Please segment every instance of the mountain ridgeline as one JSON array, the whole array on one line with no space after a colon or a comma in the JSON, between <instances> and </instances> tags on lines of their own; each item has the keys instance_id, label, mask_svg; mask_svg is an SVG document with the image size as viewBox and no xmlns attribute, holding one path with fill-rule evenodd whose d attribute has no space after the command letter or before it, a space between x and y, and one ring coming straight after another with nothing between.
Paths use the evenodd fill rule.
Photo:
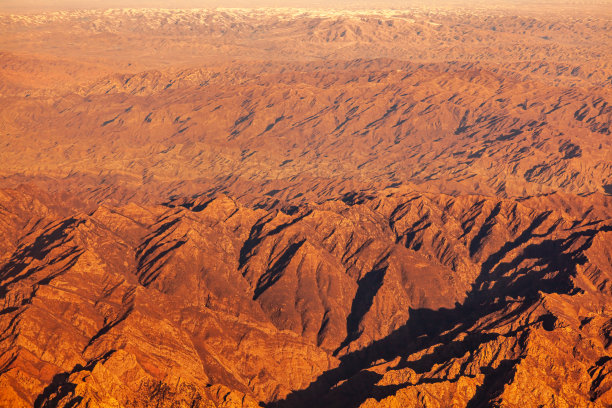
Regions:
<instances>
[{"instance_id":1,"label":"mountain ridgeline","mask_svg":"<svg viewBox=\"0 0 612 408\"><path fill-rule=\"evenodd\" d=\"M110 408L507 407L612 407L612 139L610 10L604 3L583 8L546 1L536 7L499 5L381 10L233 9L199 10L124 9L0 15L0 408Z\"/></svg>"}]
</instances>

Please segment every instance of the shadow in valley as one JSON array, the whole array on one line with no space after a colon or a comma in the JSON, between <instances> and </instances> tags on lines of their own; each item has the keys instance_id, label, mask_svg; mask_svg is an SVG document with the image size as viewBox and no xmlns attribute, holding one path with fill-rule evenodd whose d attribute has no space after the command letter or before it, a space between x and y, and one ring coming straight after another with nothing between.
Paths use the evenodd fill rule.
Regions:
<instances>
[{"instance_id":1,"label":"shadow in valley","mask_svg":"<svg viewBox=\"0 0 612 408\"><path fill-rule=\"evenodd\" d=\"M4 297L9 286L15 283L31 276L41 269L67 261L67 264L59 271L39 282L41 284L45 284L49 280L71 267L76 261L82 251L75 247L68 247L66 251L52 259L45 265L40 265L35 267L31 267L33 261L42 261L55 249L63 245L68 238L69 232L83 221L75 218L69 218L53 226L37 237L32 244L23 246L17 249L17 250L5 265L0 268L0 298Z\"/></svg>"},{"instance_id":2,"label":"shadow in valley","mask_svg":"<svg viewBox=\"0 0 612 408\"><path fill-rule=\"evenodd\" d=\"M70 375L82 371L92 371L95 366L100 362L107 360L117 350L111 349L102 356L90 361L84 366L80 364L76 364L71 371L63 372L56 374L53 378L50 384L45 387L43 391L39 394L34 402L34 408L49 408L58 406L60 401L64 403L63 407L70 408L80 406L83 399L83 396L73 396L77 386L77 384L70 382Z\"/></svg>"},{"instance_id":3,"label":"shadow in valley","mask_svg":"<svg viewBox=\"0 0 612 408\"><path fill-rule=\"evenodd\" d=\"M367 273L358 283L357 291L353 300L350 313L347 318L347 334L345 339L333 354L336 355L345 347L349 345L352 341L357 339L359 335L359 324L372 305L375 297L383 283L383 281L386 271L386 267L378 267Z\"/></svg>"},{"instance_id":4,"label":"shadow in valley","mask_svg":"<svg viewBox=\"0 0 612 408\"><path fill-rule=\"evenodd\" d=\"M342 356L337 367L323 373L305 389L292 392L284 399L267 404L266 408L303 407L357 407L368 398L382 399L395 394L397 390L411 384L376 386L383 374L364 370L380 361L390 361L400 357L396 368L409 367L418 373L428 373L435 365L477 350L480 345L495 339L500 334L491 334L484 331L522 314L541 299L540 293L552 293L573 294L578 292L571 279L576 273L576 265L586 261L581 252L590 246L597 229L576 232L564 239L544 240L536 244L528 245L508 262L501 262L509 252L542 235L534 234L535 229L542 224L549 214L543 213L514 241L509 243L487 258L464 303L450 309L411 309L408 321L401 327L384 338L376 341L365 347ZM482 368L485 378L468 406L477 407L486 406L491 397L498 395L504 384L512 378L518 360L505 360L495 369ZM545 330L554 329L555 316L543 315L529 325L540 324ZM481 318L502 311L496 319L475 331L469 331ZM406 360L410 355L434 347L432 351L414 362ZM444 381L437 378L425 378L421 383ZM363 315L359 307L354 305L352 314ZM456 340L459 333L468 333L462 340ZM576 249L571 246L583 239L582 245ZM528 267L518 268L525 261L531 261ZM516 330L506 335L521 336Z\"/></svg>"}]
</instances>

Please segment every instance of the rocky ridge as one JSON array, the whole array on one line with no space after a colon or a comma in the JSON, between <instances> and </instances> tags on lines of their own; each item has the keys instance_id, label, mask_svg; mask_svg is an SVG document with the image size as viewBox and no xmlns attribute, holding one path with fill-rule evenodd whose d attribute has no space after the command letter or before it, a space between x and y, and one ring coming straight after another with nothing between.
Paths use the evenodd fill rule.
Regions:
<instances>
[{"instance_id":1,"label":"rocky ridge","mask_svg":"<svg viewBox=\"0 0 612 408\"><path fill-rule=\"evenodd\" d=\"M612 407L612 302L612 149L610 135L610 11L608 5L544 3L537 6L490 4L485 7L342 11L291 9L158 10L132 9L0 16L0 407L399 407Z\"/></svg>"},{"instance_id":2,"label":"rocky ridge","mask_svg":"<svg viewBox=\"0 0 612 408\"><path fill-rule=\"evenodd\" d=\"M142 406L153 395L163 404L249 406L261 401L277 406L306 404L312 397L328 406L369 406L378 401L384 406L419 401L422 406L445 406L453 397L458 405L483 406L498 400L512 405L517 395L537 401L604 406L609 403L610 320L612 220L593 217L575 218L560 210L541 211L515 201L475 196L455 197L393 189L296 208L267 210L246 207L226 196L205 197L158 206L99 207L95 211L35 224L17 240L14 252L2 265L3 329L2 396L14 406L70 406L76 402L99 406ZM560 373L568 371L580 387L565 387ZM19 191L7 191L29 206L37 200ZM544 352L555 343L555 354ZM147 398L134 399L136 390ZM532 370L539 370L536 385ZM576 198L581 203L593 198Z\"/></svg>"}]
</instances>

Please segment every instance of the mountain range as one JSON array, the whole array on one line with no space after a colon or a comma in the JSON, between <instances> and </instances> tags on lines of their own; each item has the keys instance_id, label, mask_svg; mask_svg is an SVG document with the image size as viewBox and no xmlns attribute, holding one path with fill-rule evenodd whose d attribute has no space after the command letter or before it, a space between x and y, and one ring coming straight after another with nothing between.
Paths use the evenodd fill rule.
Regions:
<instances>
[{"instance_id":1,"label":"mountain range","mask_svg":"<svg viewBox=\"0 0 612 408\"><path fill-rule=\"evenodd\" d=\"M537 6L421 7L388 10L240 9L110 9L0 15L0 407L472 407L612 407L612 138L610 9L605 4L580 7L552 2Z\"/></svg>"}]
</instances>

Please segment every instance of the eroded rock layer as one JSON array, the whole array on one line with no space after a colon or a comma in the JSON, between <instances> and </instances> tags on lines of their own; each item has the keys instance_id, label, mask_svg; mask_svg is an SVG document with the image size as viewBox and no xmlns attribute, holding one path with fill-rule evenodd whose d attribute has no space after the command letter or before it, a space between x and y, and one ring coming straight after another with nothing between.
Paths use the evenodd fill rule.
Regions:
<instances>
[{"instance_id":1,"label":"eroded rock layer","mask_svg":"<svg viewBox=\"0 0 612 408\"><path fill-rule=\"evenodd\" d=\"M0 16L0 407L429 407L612 407L612 155L610 85L612 74L609 7L593 4L580 8L554 3L531 10L519 6L365 11L265 10L107 10Z\"/></svg>"},{"instance_id":2,"label":"eroded rock layer","mask_svg":"<svg viewBox=\"0 0 612 408\"><path fill-rule=\"evenodd\" d=\"M327 406L394 406L419 402L422 406L487 405L498 399L512 406L529 397L534 403L605 406L612 401L609 389L612 271L612 221L584 213L574 216L565 211L535 209L532 203L478 196L451 196L394 189L287 209L252 209L226 196L205 197L157 206L100 206L94 211L64 217L22 190L3 191L3 234L13 237L12 252L2 264L2 396L14 406L70 406L76 402L99 406L147 406L152 396L164 404L221 404L256 405L256 401L272 402L272 406L323 404ZM611 198L574 196L577 208L600 199L608 212Z\"/></svg>"}]
</instances>

